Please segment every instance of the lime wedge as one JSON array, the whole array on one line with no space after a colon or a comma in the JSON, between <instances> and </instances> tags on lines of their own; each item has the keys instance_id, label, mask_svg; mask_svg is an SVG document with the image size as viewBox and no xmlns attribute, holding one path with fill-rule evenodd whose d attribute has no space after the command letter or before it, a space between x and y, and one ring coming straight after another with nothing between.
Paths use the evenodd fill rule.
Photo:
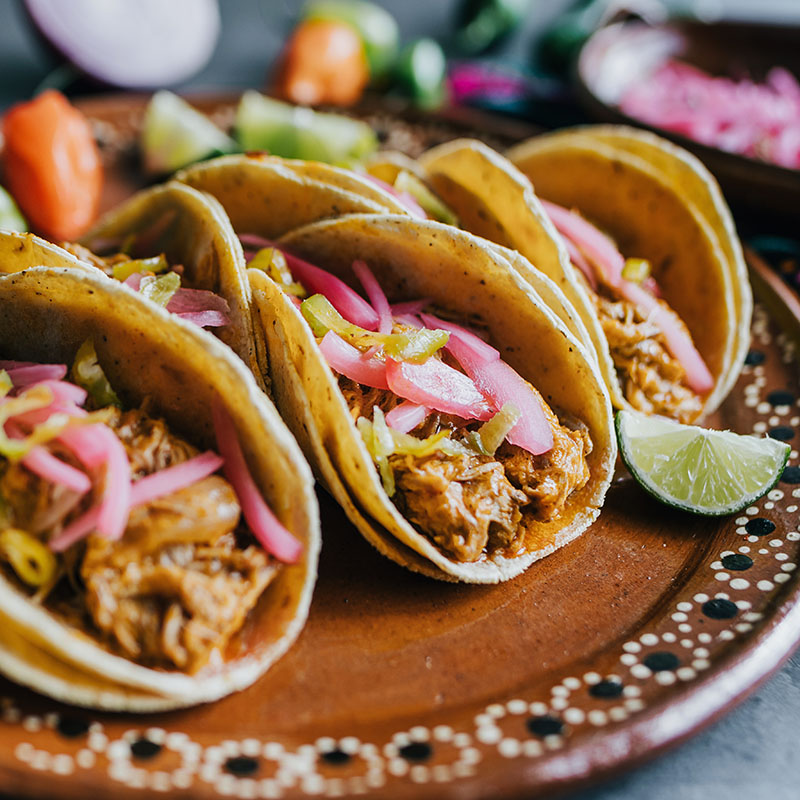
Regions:
<instances>
[{"instance_id":1,"label":"lime wedge","mask_svg":"<svg viewBox=\"0 0 800 800\"><path fill-rule=\"evenodd\" d=\"M161 90L153 95L145 112L141 138L141 147L145 169L150 174L166 174L211 156L232 152L237 148L235 142L223 132L208 118L172 92Z\"/></svg>"},{"instance_id":2,"label":"lime wedge","mask_svg":"<svg viewBox=\"0 0 800 800\"><path fill-rule=\"evenodd\" d=\"M267 97L252 89L242 95L237 112L235 125L237 137L243 151L264 150L271 154L283 157L340 164L346 164L353 160L359 160L376 149L377 139L371 127L365 123L342 115L314 111L306 107L296 106Z\"/></svg>"},{"instance_id":3,"label":"lime wedge","mask_svg":"<svg viewBox=\"0 0 800 800\"><path fill-rule=\"evenodd\" d=\"M620 453L625 464L638 483L658 500L673 507L699 514L714 516L732 514L745 508L772 488L780 477L789 457L790 445L771 439L685 425L664 418L624 410L617 413L615 424Z\"/></svg>"},{"instance_id":4,"label":"lime wedge","mask_svg":"<svg viewBox=\"0 0 800 800\"><path fill-rule=\"evenodd\" d=\"M4 188L0 186L0 229L20 232L24 232L28 230L28 225L12 197Z\"/></svg>"}]
</instances>

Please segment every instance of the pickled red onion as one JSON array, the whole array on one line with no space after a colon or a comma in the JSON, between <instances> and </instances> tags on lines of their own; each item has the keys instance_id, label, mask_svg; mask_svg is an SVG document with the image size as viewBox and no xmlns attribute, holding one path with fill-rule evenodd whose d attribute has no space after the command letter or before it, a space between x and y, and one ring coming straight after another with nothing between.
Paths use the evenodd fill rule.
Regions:
<instances>
[{"instance_id":1,"label":"pickled red onion","mask_svg":"<svg viewBox=\"0 0 800 800\"><path fill-rule=\"evenodd\" d=\"M213 419L218 448L224 460L224 472L236 492L245 518L251 531L267 552L275 556L278 560L291 564L297 563L302 553L303 544L288 531L273 513L263 498L250 473L238 440L238 436L232 420L219 402L214 402L212 407Z\"/></svg>"},{"instance_id":2,"label":"pickled red onion","mask_svg":"<svg viewBox=\"0 0 800 800\"><path fill-rule=\"evenodd\" d=\"M568 238L589 258L600 271L605 281L612 286L617 286L621 280L625 261L612 240L578 214L548 201L542 201L543 206L559 233Z\"/></svg>"},{"instance_id":3,"label":"pickled red onion","mask_svg":"<svg viewBox=\"0 0 800 800\"><path fill-rule=\"evenodd\" d=\"M132 484L131 491L131 507L147 504L162 497L185 488L209 476L218 470L223 464L223 459L217 454L212 451L207 451L199 455L178 464L147 475Z\"/></svg>"},{"instance_id":4,"label":"pickled red onion","mask_svg":"<svg viewBox=\"0 0 800 800\"><path fill-rule=\"evenodd\" d=\"M218 311L210 310L205 310L207 311L175 313L175 316L192 323L202 328L213 327L223 327L230 324L230 318L225 314Z\"/></svg>"},{"instance_id":5,"label":"pickled red onion","mask_svg":"<svg viewBox=\"0 0 800 800\"><path fill-rule=\"evenodd\" d=\"M253 245L257 247L272 247L281 250L294 279L303 285L310 295L319 293L325 296L338 312L350 322L368 330L377 330L379 322L378 315L371 305L345 283L330 273L305 261L278 247L272 242L262 237L252 234L240 234L239 239L245 245Z\"/></svg>"},{"instance_id":6,"label":"pickled red onion","mask_svg":"<svg viewBox=\"0 0 800 800\"><path fill-rule=\"evenodd\" d=\"M64 378L67 372L67 365L59 364L36 364L36 365L11 368L6 370L8 375L15 387L26 387L47 380L59 381Z\"/></svg>"},{"instance_id":7,"label":"pickled red onion","mask_svg":"<svg viewBox=\"0 0 800 800\"><path fill-rule=\"evenodd\" d=\"M385 363L377 358L369 357L345 341L333 331L328 331L319 344L320 349L327 362L333 369L360 384L383 389L389 389L387 382Z\"/></svg>"},{"instance_id":8,"label":"pickled red onion","mask_svg":"<svg viewBox=\"0 0 800 800\"><path fill-rule=\"evenodd\" d=\"M417 315L432 302L430 298L422 298L417 300L395 303L390 306L393 315L395 316L408 314L413 315Z\"/></svg>"},{"instance_id":9,"label":"pickled red onion","mask_svg":"<svg viewBox=\"0 0 800 800\"><path fill-rule=\"evenodd\" d=\"M475 387L488 399L496 409L500 409L507 403L513 404L521 413L520 419L507 436L508 441L536 455L549 451L553 446L553 433L538 392L511 367L499 358L487 362L484 353L456 334L447 342L447 347L474 383Z\"/></svg>"},{"instance_id":10,"label":"pickled red onion","mask_svg":"<svg viewBox=\"0 0 800 800\"><path fill-rule=\"evenodd\" d=\"M144 477L132 484L130 509L146 504L191 485L215 472L223 463L221 458L215 453L209 451L172 467L169 467ZM54 552L62 552L96 528L98 523L100 507L96 504L62 530L48 545Z\"/></svg>"},{"instance_id":11,"label":"pickled red onion","mask_svg":"<svg viewBox=\"0 0 800 800\"><path fill-rule=\"evenodd\" d=\"M425 407L406 400L388 412L385 416L386 424L391 428L403 433L408 433L423 423L429 413L429 409Z\"/></svg>"},{"instance_id":12,"label":"pickled red onion","mask_svg":"<svg viewBox=\"0 0 800 800\"><path fill-rule=\"evenodd\" d=\"M178 289L169 301L166 307L171 313L181 314L191 312L215 311L226 315L231 311L228 302L222 297L211 291L183 288Z\"/></svg>"},{"instance_id":13,"label":"pickled red onion","mask_svg":"<svg viewBox=\"0 0 800 800\"><path fill-rule=\"evenodd\" d=\"M451 339L456 336L472 348L477 356L488 362L498 359L500 355L499 351L490 345L474 333L466 328L450 321L443 320L435 316L428 314L419 315L427 328L439 328L448 331L451 335Z\"/></svg>"},{"instance_id":14,"label":"pickled red onion","mask_svg":"<svg viewBox=\"0 0 800 800\"><path fill-rule=\"evenodd\" d=\"M423 406L466 419L488 419L492 414L492 409L487 403L470 378L437 358L430 358L422 364L415 364L407 362L397 362L390 359L386 360L386 375L389 389L399 396Z\"/></svg>"},{"instance_id":15,"label":"pickled red onion","mask_svg":"<svg viewBox=\"0 0 800 800\"><path fill-rule=\"evenodd\" d=\"M91 482L87 474L59 459L43 446L35 446L22 458L21 463L30 471L47 481L61 485L79 494L85 494L91 487ZM23 431L13 423L6 423L7 432L12 438L19 439L25 438Z\"/></svg>"},{"instance_id":16,"label":"pickled red onion","mask_svg":"<svg viewBox=\"0 0 800 800\"><path fill-rule=\"evenodd\" d=\"M563 236L562 239L565 245L570 258L571 263L579 269L589 283L592 289L597 290L598 286L597 278L594 271L580 250L570 238Z\"/></svg>"},{"instance_id":17,"label":"pickled red onion","mask_svg":"<svg viewBox=\"0 0 800 800\"><path fill-rule=\"evenodd\" d=\"M86 390L79 386L65 381L57 380L48 379L37 382L36 386L45 386L53 393L54 403L66 405L72 404L78 406L82 406L86 401L88 394Z\"/></svg>"},{"instance_id":18,"label":"pickled red onion","mask_svg":"<svg viewBox=\"0 0 800 800\"><path fill-rule=\"evenodd\" d=\"M40 477L52 483L61 485L79 494L84 494L91 489L91 481L86 473L59 459L43 447L39 446L34 448L20 461L26 468Z\"/></svg>"},{"instance_id":19,"label":"pickled red onion","mask_svg":"<svg viewBox=\"0 0 800 800\"><path fill-rule=\"evenodd\" d=\"M392 312L387 298L374 274L363 260L357 260L353 262L352 268L354 273L364 289L371 304L379 317L378 332L385 334L392 333Z\"/></svg>"},{"instance_id":20,"label":"pickled red onion","mask_svg":"<svg viewBox=\"0 0 800 800\"><path fill-rule=\"evenodd\" d=\"M87 468L96 469L105 465L105 483L98 509L97 529L100 534L112 540L120 539L125 531L130 510L130 495L131 491L130 466L124 446L112 430L104 425L87 425L65 429L58 438L67 445Z\"/></svg>"}]
</instances>

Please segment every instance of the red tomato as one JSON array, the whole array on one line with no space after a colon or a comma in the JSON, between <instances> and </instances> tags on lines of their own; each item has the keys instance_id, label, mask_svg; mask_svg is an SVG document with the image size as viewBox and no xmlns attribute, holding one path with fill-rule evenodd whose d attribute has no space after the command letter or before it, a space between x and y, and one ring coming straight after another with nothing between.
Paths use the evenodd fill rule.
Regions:
<instances>
[{"instance_id":1,"label":"red tomato","mask_svg":"<svg viewBox=\"0 0 800 800\"><path fill-rule=\"evenodd\" d=\"M33 227L47 237L58 240L74 240L85 231L96 216L103 182L103 172L98 149L88 122L82 113L70 105L62 93L49 89L31 101L14 105L3 118L4 152L3 156L6 184Z\"/></svg>"},{"instance_id":2,"label":"red tomato","mask_svg":"<svg viewBox=\"0 0 800 800\"><path fill-rule=\"evenodd\" d=\"M369 69L362 41L356 31L350 25L334 21L310 20L302 23L295 29L285 48L276 88L278 93L295 103L306 105L314 105L323 103L345 106L354 104L358 101L369 79Z\"/></svg>"}]
</instances>

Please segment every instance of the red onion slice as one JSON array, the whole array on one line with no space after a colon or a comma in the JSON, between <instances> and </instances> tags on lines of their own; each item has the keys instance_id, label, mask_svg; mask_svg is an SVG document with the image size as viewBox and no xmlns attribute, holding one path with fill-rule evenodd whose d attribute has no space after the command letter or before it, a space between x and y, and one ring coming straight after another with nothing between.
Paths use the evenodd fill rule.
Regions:
<instances>
[{"instance_id":1,"label":"red onion slice","mask_svg":"<svg viewBox=\"0 0 800 800\"><path fill-rule=\"evenodd\" d=\"M391 428L403 433L408 433L413 430L424 422L430 412L428 408L406 400L387 413L385 417L386 424Z\"/></svg>"},{"instance_id":2,"label":"red onion slice","mask_svg":"<svg viewBox=\"0 0 800 800\"><path fill-rule=\"evenodd\" d=\"M392 333L392 312L387 298L374 274L363 260L355 260L352 266L354 273L364 289L371 304L378 316L378 333L387 334Z\"/></svg>"},{"instance_id":3,"label":"red onion slice","mask_svg":"<svg viewBox=\"0 0 800 800\"><path fill-rule=\"evenodd\" d=\"M266 551L284 563L293 564L299 561L303 548L302 543L287 530L270 509L253 479L246 462L238 440L238 436L232 420L219 402L215 402L212 408L214 426L218 448L224 460L224 472L234 489L241 505L243 514L254 537L259 541Z\"/></svg>"},{"instance_id":4,"label":"red onion slice","mask_svg":"<svg viewBox=\"0 0 800 800\"><path fill-rule=\"evenodd\" d=\"M415 364L407 362L397 362L390 359L386 360L386 373L389 389L399 396L425 407L466 419L488 419L494 410L487 403L470 378L437 358L430 358L422 364Z\"/></svg>"},{"instance_id":5,"label":"red onion slice","mask_svg":"<svg viewBox=\"0 0 800 800\"><path fill-rule=\"evenodd\" d=\"M458 335L454 335L448 342L447 347L474 383L475 387L491 402L494 408L500 409L507 403L513 404L521 412L521 418L507 436L508 441L536 455L549 451L553 446L553 432L546 415L539 394L515 370L499 358L487 362L484 353Z\"/></svg>"},{"instance_id":6,"label":"red onion slice","mask_svg":"<svg viewBox=\"0 0 800 800\"><path fill-rule=\"evenodd\" d=\"M363 353L344 340L333 331L328 331L323 338L319 346L322 353L331 368L360 384L382 389L389 389L386 377L386 366L383 361Z\"/></svg>"}]
</instances>

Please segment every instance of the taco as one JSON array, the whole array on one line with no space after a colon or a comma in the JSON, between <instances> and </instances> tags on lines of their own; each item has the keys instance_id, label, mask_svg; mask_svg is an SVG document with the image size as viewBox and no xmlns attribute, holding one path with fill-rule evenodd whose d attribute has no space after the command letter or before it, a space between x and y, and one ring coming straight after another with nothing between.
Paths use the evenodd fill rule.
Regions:
<instances>
[{"instance_id":1,"label":"taco","mask_svg":"<svg viewBox=\"0 0 800 800\"><path fill-rule=\"evenodd\" d=\"M570 166L567 148L576 146L575 133L560 133L536 138L513 149L510 155L517 165L476 140L455 140L429 150L415 162L399 154L377 154L366 166L373 176L395 188L409 187L431 217L453 219L463 228L518 252L557 283L577 312L577 320L561 317L569 329L595 351L615 405L663 414L687 422L714 409L730 389L742 362L751 305L748 287L737 289L744 273L740 250L723 199L708 188L711 179L697 165L663 149L655 155L646 141L615 158L610 146L599 140L585 145L584 162ZM576 224L596 241L603 240L612 265L596 264L566 233L565 225L572 230ZM599 222L616 243L582 219L574 219L549 202L550 182L556 180L569 211L585 207L590 221ZM678 172L682 169L682 184L691 184L702 201L687 197L670 175ZM620 273L627 260L617 250L618 243L628 257L625 279L633 272L635 280L623 280ZM605 136L621 140L622 134L607 128ZM548 156L559 152L548 172ZM542 152L534 170L532 153ZM604 213L594 219L591 212L595 207ZM711 315L703 313L713 297ZM579 129L587 138L593 128Z\"/></svg>"},{"instance_id":2,"label":"taco","mask_svg":"<svg viewBox=\"0 0 800 800\"><path fill-rule=\"evenodd\" d=\"M571 272L573 282L594 306L594 317L586 319L588 329L603 332L609 348L597 351L616 405L669 416L686 423L714 410L724 398L742 367L743 330L749 330L751 302L748 286L733 288L742 278L727 256L738 248L730 227L713 224L664 167L669 157L653 158L646 149L626 150L581 134L571 132L528 140L509 151L509 158L528 176L569 250L570 258L560 266L539 261L540 268ZM702 179L696 176L688 185L698 186Z\"/></svg>"},{"instance_id":3,"label":"taco","mask_svg":"<svg viewBox=\"0 0 800 800\"><path fill-rule=\"evenodd\" d=\"M298 228L263 251L282 264L271 279L266 271L249 269L256 311L265 332L275 401L321 478L362 534L381 552L406 567L440 579L489 584L509 579L582 533L598 515L611 478L616 455L609 400L594 359L544 303L536 289L492 245L450 226L396 215L351 215ZM555 289L550 280L528 267L537 284ZM360 282L369 302L353 288Z\"/></svg>"},{"instance_id":4,"label":"taco","mask_svg":"<svg viewBox=\"0 0 800 800\"><path fill-rule=\"evenodd\" d=\"M86 264L101 269L106 275L122 282L183 319L208 329L235 351L261 383L258 352L263 351L263 342L252 323L250 288L246 279L241 249L223 209L214 198L178 182L170 182L138 193L108 213L78 242L63 242L61 246Z\"/></svg>"},{"instance_id":5,"label":"taco","mask_svg":"<svg viewBox=\"0 0 800 800\"><path fill-rule=\"evenodd\" d=\"M74 269L74 260L63 252L62 265L19 270L26 255L10 256L6 233L0 240L7 274L0 276L0 411L3 421L0 449L0 672L43 693L79 705L133 711L164 709L210 701L251 684L294 643L307 617L320 546L318 513L310 470L285 425L243 365L214 337L154 306L129 288L88 269Z\"/></svg>"}]
</instances>

